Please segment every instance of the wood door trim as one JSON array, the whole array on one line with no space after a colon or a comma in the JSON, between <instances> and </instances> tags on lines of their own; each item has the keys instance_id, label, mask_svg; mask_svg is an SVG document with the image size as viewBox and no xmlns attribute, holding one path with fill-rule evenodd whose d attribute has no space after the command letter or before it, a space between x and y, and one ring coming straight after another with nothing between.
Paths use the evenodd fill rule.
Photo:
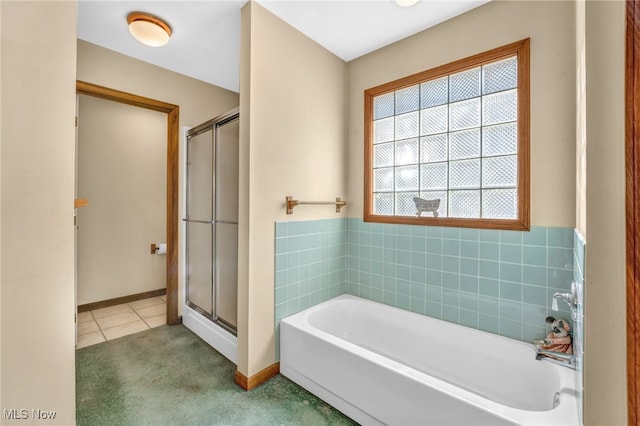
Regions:
<instances>
[{"instance_id":1,"label":"wood door trim","mask_svg":"<svg viewBox=\"0 0 640 426\"><path fill-rule=\"evenodd\" d=\"M637 142L640 129L640 2L633 0L627 0L626 6L625 91L625 151L626 185L626 283L627 305L627 375L628 397L628 423L635 426L640 420L640 397L638 393L640 389L640 334L640 146Z\"/></svg>"},{"instance_id":2,"label":"wood door trim","mask_svg":"<svg viewBox=\"0 0 640 426\"><path fill-rule=\"evenodd\" d=\"M78 80L76 82L76 90L77 94L83 94L104 99L148 109L166 113L168 113L179 107L176 105L141 96L118 90L109 88Z\"/></svg>"},{"instance_id":3,"label":"wood door trim","mask_svg":"<svg viewBox=\"0 0 640 426\"><path fill-rule=\"evenodd\" d=\"M178 214L179 133L179 106L172 104L97 85L82 81L76 80L76 93L108 100L165 113L167 114L167 164L166 233L167 244L166 263L166 290L167 324L175 325L180 323L178 312L178 230L179 219Z\"/></svg>"}]
</instances>

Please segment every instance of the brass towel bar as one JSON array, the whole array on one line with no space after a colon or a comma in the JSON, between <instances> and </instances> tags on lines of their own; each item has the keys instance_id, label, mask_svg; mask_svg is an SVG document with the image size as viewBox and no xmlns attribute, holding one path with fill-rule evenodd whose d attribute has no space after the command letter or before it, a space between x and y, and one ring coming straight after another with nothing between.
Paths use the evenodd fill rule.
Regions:
<instances>
[{"instance_id":1,"label":"brass towel bar","mask_svg":"<svg viewBox=\"0 0 640 426\"><path fill-rule=\"evenodd\" d=\"M341 211L341 208L345 206L348 202L342 200L338 196L335 201L304 201L294 200L292 196L286 196L286 214L293 214L293 208L298 205L335 205L337 214Z\"/></svg>"}]
</instances>

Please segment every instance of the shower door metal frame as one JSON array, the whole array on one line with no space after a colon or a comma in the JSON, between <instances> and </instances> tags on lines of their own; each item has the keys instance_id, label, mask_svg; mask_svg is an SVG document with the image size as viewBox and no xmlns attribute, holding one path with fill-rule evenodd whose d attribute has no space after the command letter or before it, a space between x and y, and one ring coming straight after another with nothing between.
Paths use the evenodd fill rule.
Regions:
<instances>
[{"instance_id":1,"label":"shower door metal frame","mask_svg":"<svg viewBox=\"0 0 640 426\"><path fill-rule=\"evenodd\" d=\"M216 129L224 125L239 119L239 107L234 109L210 120L191 129L187 132L186 149L186 158L187 162L186 175L187 183L185 193L185 212L186 218L182 218L184 222L189 223L211 224L212 258L211 278L212 292L212 312L211 314L188 300L189 288L188 272L185 264L185 302L189 307L235 336L237 336L237 330L216 314L217 288L216 282L217 264L215 260L217 258L216 249L216 223L237 224L239 223L219 220L216 219L216 208L218 192L218 181L216 178L216 171L218 167L218 162L216 133ZM189 187L188 183L189 171L188 161L189 157L189 138L193 137L206 132L212 130L212 154L213 172L212 172L214 196L212 199L212 220L208 221L192 219L189 218ZM187 232L185 232L185 260L188 261L189 257L189 236L187 227Z\"/></svg>"}]
</instances>

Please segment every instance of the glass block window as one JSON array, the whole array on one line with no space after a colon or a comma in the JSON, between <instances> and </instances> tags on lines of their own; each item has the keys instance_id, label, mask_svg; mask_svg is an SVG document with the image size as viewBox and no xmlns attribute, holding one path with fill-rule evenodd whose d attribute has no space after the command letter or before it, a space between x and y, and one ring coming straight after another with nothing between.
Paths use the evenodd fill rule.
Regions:
<instances>
[{"instance_id":1,"label":"glass block window","mask_svg":"<svg viewBox=\"0 0 640 426\"><path fill-rule=\"evenodd\" d=\"M529 229L529 40L527 39L365 91L366 131L365 180L365 221L505 229Z\"/></svg>"}]
</instances>

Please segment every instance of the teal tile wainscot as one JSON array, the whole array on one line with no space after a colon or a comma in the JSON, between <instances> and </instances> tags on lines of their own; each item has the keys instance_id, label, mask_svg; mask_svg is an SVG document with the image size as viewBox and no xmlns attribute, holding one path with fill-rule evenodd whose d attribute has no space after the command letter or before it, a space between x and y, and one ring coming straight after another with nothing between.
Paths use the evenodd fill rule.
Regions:
<instances>
[{"instance_id":1,"label":"teal tile wainscot","mask_svg":"<svg viewBox=\"0 0 640 426\"><path fill-rule=\"evenodd\" d=\"M545 319L550 313L552 293L569 291L573 275L574 228L532 227L531 232L489 230L366 223L358 219L348 219L347 271L348 293L437 318L528 342L546 335ZM561 306L557 316L570 319L568 306Z\"/></svg>"},{"instance_id":2,"label":"teal tile wainscot","mask_svg":"<svg viewBox=\"0 0 640 426\"><path fill-rule=\"evenodd\" d=\"M347 293L437 318L528 342L546 336L545 319L549 314L552 295L556 292L568 292L574 276L574 228L532 227L531 232L489 230L366 223L359 219L333 219L313 221L276 223L275 244L275 310L276 336L279 336L279 320L337 295ZM567 306L562 306L556 316L571 319Z\"/></svg>"},{"instance_id":3,"label":"teal tile wainscot","mask_svg":"<svg viewBox=\"0 0 640 426\"><path fill-rule=\"evenodd\" d=\"M279 360L279 323L282 318L296 313L334 297L346 293L346 255L347 223L346 219L325 219L321 220L290 222L279 222L275 224L275 283L276 359Z\"/></svg>"}]
</instances>

